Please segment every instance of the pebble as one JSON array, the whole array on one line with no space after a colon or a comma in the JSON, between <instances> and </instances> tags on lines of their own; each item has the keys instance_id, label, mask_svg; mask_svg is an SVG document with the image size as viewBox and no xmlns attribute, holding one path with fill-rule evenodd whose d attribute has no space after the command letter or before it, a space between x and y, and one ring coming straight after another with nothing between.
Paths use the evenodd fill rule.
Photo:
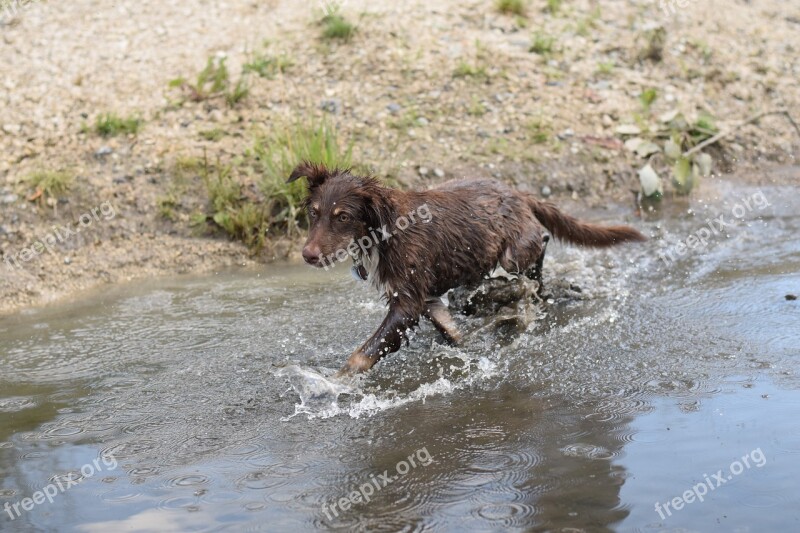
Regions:
<instances>
[{"instance_id":1,"label":"pebble","mask_svg":"<svg viewBox=\"0 0 800 533\"><path fill-rule=\"evenodd\" d=\"M4 132L10 135L15 135L20 133L22 129L20 125L16 124L5 124L2 128Z\"/></svg>"},{"instance_id":2,"label":"pebble","mask_svg":"<svg viewBox=\"0 0 800 533\"><path fill-rule=\"evenodd\" d=\"M391 103L387 105L387 109L390 113L395 114L399 113L402 109L402 108L403 107L396 103Z\"/></svg>"},{"instance_id":3,"label":"pebble","mask_svg":"<svg viewBox=\"0 0 800 533\"><path fill-rule=\"evenodd\" d=\"M442 178L445 176L445 172L441 169L439 168L435 168L434 171L434 173L437 177Z\"/></svg>"},{"instance_id":4,"label":"pebble","mask_svg":"<svg viewBox=\"0 0 800 533\"><path fill-rule=\"evenodd\" d=\"M421 126L427 126L429 123L428 119L427 119L424 117L419 117L417 120L417 124Z\"/></svg>"},{"instance_id":5,"label":"pebble","mask_svg":"<svg viewBox=\"0 0 800 533\"><path fill-rule=\"evenodd\" d=\"M784 298L788 301L794 301L798 299L797 295L793 294L787 294Z\"/></svg>"},{"instance_id":6,"label":"pebble","mask_svg":"<svg viewBox=\"0 0 800 533\"><path fill-rule=\"evenodd\" d=\"M429 173L429 169L426 167L419 167L418 171L421 176L427 176Z\"/></svg>"},{"instance_id":7,"label":"pebble","mask_svg":"<svg viewBox=\"0 0 800 533\"><path fill-rule=\"evenodd\" d=\"M541 191L541 195L545 198L551 196L552 192L550 187L546 185L542 187Z\"/></svg>"},{"instance_id":8,"label":"pebble","mask_svg":"<svg viewBox=\"0 0 800 533\"><path fill-rule=\"evenodd\" d=\"M111 147L107 146L102 146L95 152L95 156L100 157L104 157L113 153L113 149Z\"/></svg>"},{"instance_id":9,"label":"pebble","mask_svg":"<svg viewBox=\"0 0 800 533\"><path fill-rule=\"evenodd\" d=\"M17 195L12 193L12 194L3 195L1 199L0 197L0 202L4 203L5 204L9 204L13 203L17 201L18 197Z\"/></svg>"},{"instance_id":10,"label":"pebble","mask_svg":"<svg viewBox=\"0 0 800 533\"><path fill-rule=\"evenodd\" d=\"M69 265L71 264L71 258L69 257L65 257L64 260L64 264Z\"/></svg>"},{"instance_id":11,"label":"pebble","mask_svg":"<svg viewBox=\"0 0 800 533\"><path fill-rule=\"evenodd\" d=\"M326 99L321 102L320 107L321 110L334 114L339 114L341 107L341 100L337 99Z\"/></svg>"}]
</instances>

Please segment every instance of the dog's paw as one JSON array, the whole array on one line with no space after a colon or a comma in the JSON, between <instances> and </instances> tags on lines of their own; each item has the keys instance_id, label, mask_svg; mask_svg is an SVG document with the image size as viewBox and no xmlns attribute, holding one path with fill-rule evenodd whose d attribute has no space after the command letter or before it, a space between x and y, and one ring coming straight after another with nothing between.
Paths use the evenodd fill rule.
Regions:
<instances>
[{"instance_id":1,"label":"dog's paw","mask_svg":"<svg viewBox=\"0 0 800 533\"><path fill-rule=\"evenodd\" d=\"M352 376L369 370L374 364L373 360L360 351L356 351L350 356L344 366L336 375L337 377Z\"/></svg>"}]
</instances>

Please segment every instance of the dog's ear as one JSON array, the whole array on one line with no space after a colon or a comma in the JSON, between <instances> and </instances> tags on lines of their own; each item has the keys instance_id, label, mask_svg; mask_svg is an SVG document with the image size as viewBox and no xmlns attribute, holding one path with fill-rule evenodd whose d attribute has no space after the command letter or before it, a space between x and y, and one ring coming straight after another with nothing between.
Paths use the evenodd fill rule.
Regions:
<instances>
[{"instance_id":1,"label":"dog's ear","mask_svg":"<svg viewBox=\"0 0 800 533\"><path fill-rule=\"evenodd\" d=\"M306 161L299 164L291 174L287 181L287 184L293 182L302 177L306 177L308 180L309 188L317 187L323 184L330 176L330 171L322 164L315 164Z\"/></svg>"},{"instance_id":2,"label":"dog's ear","mask_svg":"<svg viewBox=\"0 0 800 533\"><path fill-rule=\"evenodd\" d=\"M397 214L391 199L387 197L381 188L374 186L367 186L362 194L364 209L365 221L369 227L377 229L385 227L391 228L396 222Z\"/></svg>"}]
</instances>

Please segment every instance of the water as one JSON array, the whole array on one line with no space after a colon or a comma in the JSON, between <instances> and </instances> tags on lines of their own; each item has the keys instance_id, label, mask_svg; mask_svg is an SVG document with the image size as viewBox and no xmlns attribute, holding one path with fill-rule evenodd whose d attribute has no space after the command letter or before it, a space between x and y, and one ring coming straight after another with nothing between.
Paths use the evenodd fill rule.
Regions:
<instances>
[{"instance_id":1,"label":"water","mask_svg":"<svg viewBox=\"0 0 800 533\"><path fill-rule=\"evenodd\" d=\"M303 531L320 529L375 531L630 530L714 531L795 530L800 526L800 445L798 357L800 307L783 296L800 292L800 203L793 188L740 186L718 183L708 185L685 206L675 205L643 224L656 238L643 246L598 253L551 245L544 279L557 298L553 303L527 308L523 327L510 328L486 319L458 319L468 336L462 348L443 347L427 323L407 347L352 383L329 379L353 348L369 336L382 318L383 308L372 291L352 281L344 268L323 274L294 264L105 288L74 303L0 319L0 506L17 503L51 484L81 481L12 518L0 507L0 531ZM658 252L699 230L713 213L738 222L700 248L666 265ZM663 511L663 505L720 471L727 480L702 498ZM748 209L741 221L730 213L737 204L760 191L772 206ZM610 221L624 215L623 208L605 214Z\"/></svg>"}]
</instances>

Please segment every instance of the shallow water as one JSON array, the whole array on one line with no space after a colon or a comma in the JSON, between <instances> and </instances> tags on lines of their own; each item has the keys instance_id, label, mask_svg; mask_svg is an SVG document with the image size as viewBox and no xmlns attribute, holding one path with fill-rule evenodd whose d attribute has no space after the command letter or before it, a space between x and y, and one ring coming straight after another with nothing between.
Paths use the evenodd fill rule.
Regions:
<instances>
[{"instance_id":1,"label":"shallow water","mask_svg":"<svg viewBox=\"0 0 800 533\"><path fill-rule=\"evenodd\" d=\"M365 531L634 530L727 531L796 530L800 525L799 331L800 307L783 296L800 291L800 201L794 188L737 186L711 182L685 206L675 205L639 224L656 237L643 246L599 252L550 245L544 280L557 297L552 302L531 307L522 332L497 327L483 319L458 318L468 337L460 349L444 347L426 323L408 347L351 384L328 378L381 321L383 308L373 291L352 281L345 267L324 274L294 264L202 277L164 280L102 290L78 302L0 319L0 505L17 503L50 484L78 478L82 481L12 519L0 508L0 530L21 531L361 530ZM737 223L670 265L659 259L659 251L699 230L712 214ZM669 503L707 478L715 485L700 501ZM741 221L731 213L736 205L760 192L771 205L747 210ZM613 221L627 214L621 207L596 216ZM83 469L103 456L112 464ZM360 487L363 495L341 503ZM719 469L725 482L712 480Z\"/></svg>"}]
</instances>

